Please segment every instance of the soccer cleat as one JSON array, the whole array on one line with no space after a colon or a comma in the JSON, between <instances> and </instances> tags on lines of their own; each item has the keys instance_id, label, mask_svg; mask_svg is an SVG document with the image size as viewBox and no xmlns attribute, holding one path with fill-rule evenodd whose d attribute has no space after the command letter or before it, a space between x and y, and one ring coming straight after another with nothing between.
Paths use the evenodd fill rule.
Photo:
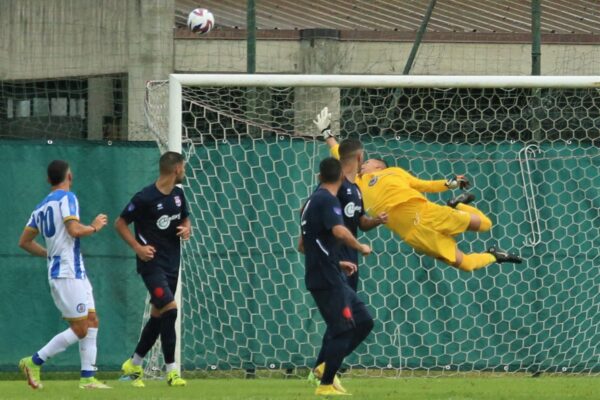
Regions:
<instances>
[{"instance_id":1,"label":"soccer cleat","mask_svg":"<svg viewBox=\"0 0 600 400\"><path fill-rule=\"evenodd\" d=\"M111 387L105 384L98 380L94 377L90 377L86 378L81 378L80 377L79 388L84 389L112 389Z\"/></svg>"},{"instance_id":2,"label":"soccer cleat","mask_svg":"<svg viewBox=\"0 0 600 400\"><path fill-rule=\"evenodd\" d=\"M464 192L459 195L447 201L447 205L450 207L455 208L459 203L468 204L475 200L475 196L471 193L467 192Z\"/></svg>"},{"instance_id":3,"label":"soccer cleat","mask_svg":"<svg viewBox=\"0 0 600 400\"><path fill-rule=\"evenodd\" d=\"M132 381L132 386L140 388L145 386L145 385L142 379L143 377L143 369L141 365L137 365L133 364L132 358L128 358L122 365L122 371L124 375L129 377Z\"/></svg>"},{"instance_id":4,"label":"soccer cleat","mask_svg":"<svg viewBox=\"0 0 600 400\"><path fill-rule=\"evenodd\" d=\"M179 371L174 370L170 371L167 375L167 382L169 386L185 386L187 382L182 378L180 376L178 372Z\"/></svg>"},{"instance_id":5,"label":"soccer cleat","mask_svg":"<svg viewBox=\"0 0 600 400\"><path fill-rule=\"evenodd\" d=\"M324 373L325 368L325 364L324 362L320 364L312 371L311 372L316 382L318 382L317 385L320 385L320 382ZM340 378L336 375L335 374L333 382L333 386L339 391L345 393L347 392L343 386L342 386ZM310 379L310 374L309 377Z\"/></svg>"},{"instance_id":6,"label":"soccer cleat","mask_svg":"<svg viewBox=\"0 0 600 400\"><path fill-rule=\"evenodd\" d=\"M145 383L143 382L142 378L137 378L133 380L132 381L132 386L138 388L143 388L145 387Z\"/></svg>"},{"instance_id":7,"label":"soccer cleat","mask_svg":"<svg viewBox=\"0 0 600 400\"><path fill-rule=\"evenodd\" d=\"M319 385L315 391L315 395L320 396L347 396L352 395L346 392L343 392L335 388L334 385Z\"/></svg>"},{"instance_id":8,"label":"soccer cleat","mask_svg":"<svg viewBox=\"0 0 600 400\"><path fill-rule=\"evenodd\" d=\"M509 262L519 264L523 263L522 262L522 258L515 254L509 253L500 249L496 247L491 247L488 251L488 253L492 254L496 259L497 264L498 263Z\"/></svg>"},{"instance_id":9,"label":"soccer cleat","mask_svg":"<svg viewBox=\"0 0 600 400\"><path fill-rule=\"evenodd\" d=\"M34 389L42 389L43 385L40 378L40 374L41 366L36 365L33 361L31 357L25 357L19 361L19 367L27 377L28 384Z\"/></svg>"},{"instance_id":10,"label":"soccer cleat","mask_svg":"<svg viewBox=\"0 0 600 400\"><path fill-rule=\"evenodd\" d=\"M307 378L308 383L312 385L316 386L320 385L320 381L316 376L313 370L310 370L309 374Z\"/></svg>"}]
</instances>

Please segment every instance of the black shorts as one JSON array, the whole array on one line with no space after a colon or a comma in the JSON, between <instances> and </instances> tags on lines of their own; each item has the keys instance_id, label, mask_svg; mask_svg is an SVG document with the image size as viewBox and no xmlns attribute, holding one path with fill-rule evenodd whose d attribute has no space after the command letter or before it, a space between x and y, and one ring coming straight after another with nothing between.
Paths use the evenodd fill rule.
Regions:
<instances>
[{"instance_id":1,"label":"black shorts","mask_svg":"<svg viewBox=\"0 0 600 400\"><path fill-rule=\"evenodd\" d=\"M335 336L352 329L358 324L373 319L365 305L359 298L355 292L346 284L333 288L321 290L313 290L311 293L324 320L331 335Z\"/></svg>"},{"instance_id":2,"label":"black shorts","mask_svg":"<svg viewBox=\"0 0 600 400\"><path fill-rule=\"evenodd\" d=\"M178 279L178 273L167 273L162 269L154 266L152 269L144 272L141 276L150 294L151 298L150 303L154 305L156 308L161 309L174 300Z\"/></svg>"}]
</instances>

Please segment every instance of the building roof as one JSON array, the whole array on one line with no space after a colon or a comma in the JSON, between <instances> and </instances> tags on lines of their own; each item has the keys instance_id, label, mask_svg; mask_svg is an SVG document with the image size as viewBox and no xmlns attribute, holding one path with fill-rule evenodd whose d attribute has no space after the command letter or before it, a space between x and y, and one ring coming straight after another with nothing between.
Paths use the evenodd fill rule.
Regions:
<instances>
[{"instance_id":1,"label":"building roof","mask_svg":"<svg viewBox=\"0 0 600 400\"><path fill-rule=\"evenodd\" d=\"M328 28L343 31L382 32L416 32L420 25L430 0L415 0L409 1L383 0L256 0L256 14L257 30L298 30L312 28ZM437 0L427 31L438 33L524 34L531 32L531 1L515 0ZM545 34L557 34L600 35L600 0L542 0L541 31ZM177 26L185 26L188 13L193 9L199 7L207 8L214 14L217 27L226 30L237 29L246 30L246 0L176 0L175 20Z\"/></svg>"}]
</instances>

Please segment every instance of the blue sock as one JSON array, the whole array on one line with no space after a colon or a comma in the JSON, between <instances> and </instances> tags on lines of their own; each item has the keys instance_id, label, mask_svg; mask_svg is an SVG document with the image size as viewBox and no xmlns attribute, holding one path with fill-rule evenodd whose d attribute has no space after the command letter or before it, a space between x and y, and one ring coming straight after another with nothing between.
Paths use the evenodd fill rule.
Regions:
<instances>
[{"instance_id":1,"label":"blue sock","mask_svg":"<svg viewBox=\"0 0 600 400\"><path fill-rule=\"evenodd\" d=\"M44 362L44 360L40 358L37 352L32 356L33 363L36 365L41 366Z\"/></svg>"},{"instance_id":2,"label":"blue sock","mask_svg":"<svg viewBox=\"0 0 600 400\"><path fill-rule=\"evenodd\" d=\"M81 373L81 378L89 378L94 376L95 375L95 371L90 371L82 370Z\"/></svg>"}]
</instances>

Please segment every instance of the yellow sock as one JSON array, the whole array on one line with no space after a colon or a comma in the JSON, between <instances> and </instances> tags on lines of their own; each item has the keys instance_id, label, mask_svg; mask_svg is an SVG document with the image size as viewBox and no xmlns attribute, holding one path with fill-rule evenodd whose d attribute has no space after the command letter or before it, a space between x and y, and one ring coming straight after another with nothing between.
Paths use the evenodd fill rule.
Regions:
<instances>
[{"instance_id":1,"label":"yellow sock","mask_svg":"<svg viewBox=\"0 0 600 400\"><path fill-rule=\"evenodd\" d=\"M488 253L473 253L471 254L464 254L462 261L458 268L464 271L471 272L478 269L485 267L497 260L492 254Z\"/></svg>"},{"instance_id":2,"label":"yellow sock","mask_svg":"<svg viewBox=\"0 0 600 400\"><path fill-rule=\"evenodd\" d=\"M492 222L489 217L488 217L482 212L476 208L462 203L456 205L456 209L473 214L478 215L480 218L481 222L480 226L478 230L480 232L485 232L490 230L492 226Z\"/></svg>"}]
</instances>

